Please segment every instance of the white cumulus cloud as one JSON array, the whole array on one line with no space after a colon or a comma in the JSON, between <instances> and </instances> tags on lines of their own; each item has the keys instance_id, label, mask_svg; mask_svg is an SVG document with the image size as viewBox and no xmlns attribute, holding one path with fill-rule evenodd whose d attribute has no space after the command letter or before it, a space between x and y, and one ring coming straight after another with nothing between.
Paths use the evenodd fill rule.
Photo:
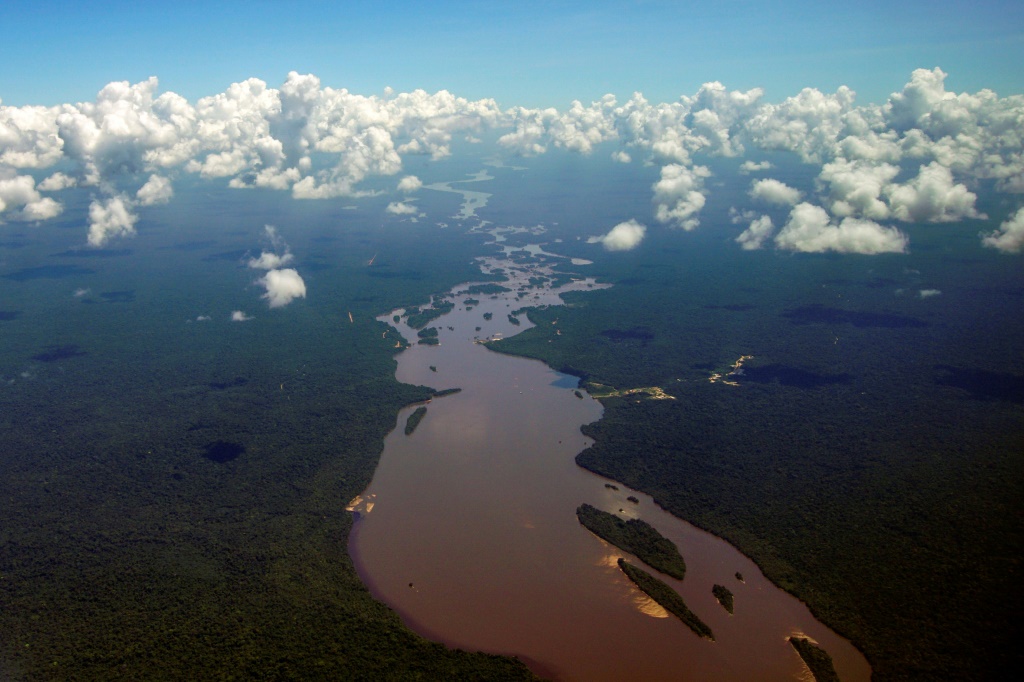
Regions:
<instances>
[{"instance_id":1,"label":"white cumulus cloud","mask_svg":"<svg viewBox=\"0 0 1024 682\"><path fill-rule=\"evenodd\" d=\"M398 190L405 193L411 193L420 189L423 185L422 181L416 176L410 175L402 178L397 185Z\"/></svg>"},{"instance_id":2,"label":"white cumulus cloud","mask_svg":"<svg viewBox=\"0 0 1024 682\"><path fill-rule=\"evenodd\" d=\"M52 192L59 191L77 185L77 180L61 172L56 172L46 178L37 185L37 189L41 191Z\"/></svg>"},{"instance_id":3,"label":"white cumulus cloud","mask_svg":"<svg viewBox=\"0 0 1024 682\"><path fill-rule=\"evenodd\" d=\"M774 225L770 217L765 215L756 218L751 221L748 228L735 239L744 250L757 250L762 248L764 244L774 231Z\"/></svg>"},{"instance_id":4,"label":"white cumulus cloud","mask_svg":"<svg viewBox=\"0 0 1024 682\"><path fill-rule=\"evenodd\" d=\"M119 195L102 200L92 200L89 209L89 225L88 244L98 247L103 245L111 238L117 236L129 236L135 234L135 224L139 217L132 212L132 202L123 195Z\"/></svg>"},{"instance_id":5,"label":"white cumulus cloud","mask_svg":"<svg viewBox=\"0 0 1024 682\"><path fill-rule=\"evenodd\" d=\"M173 188L169 179L164 177L153 174L148 180L136 193L136 198L140 205L148 206L168 203L173 196Z\"/></svg>"},{"instance_id":6,"label":"white cumulus cloud","mask_svg":"<svg viewBox=\"0 0 1024 682\"><path fill-rule=\"evenodd\" d=\"M601 243L607 251L624 251L633 249L640 244L646 234L646 226L633 219L615 225L606 235L588 238L588 243Z\"/></svg>"},{"instance_id":7,"label":"white cumulus cloud","mask_svg":"<svg viewBox=\"0 0 1024 682\"><path fill-rule=\"evenodd\" d=\"M248 267L255 269L271 270L279 268L290 263L294 260L293 254L287 250L282 256L268 251L262 251L258 258L251 258L248 262Z\"/></svg>"},{"instance_id":8,"label":"white cumulus cloud","mask_svg":"<svg viewBox=\"0 0 1024 682\"><path fill-rule=\"evenodd\" d=\"M895 228L888 228L868 220L847 217L837 224L830 219L826 211L820 207L805 202L793 207L787 222L774 239L776 247L787 250L818 253L831 251L843 253L873 254L906 252L907 238Z\"/></svg>"},{"instance_id":9,"label":"white cumulus cloud","mask_svg":"<svg viewBox=\"0 0 1024 682\"><path fill-rule=\"evenodd\" d=\"M26 175L17 175L12 172L5 172L0 168L0 221L7 219L22 221L38 221L50 219L60 214L63 210L61 204L48 197L42 197L36 189L34 177Z\"/></svg>"},{"instance_id":10,"label":"white cumulus cloud","mask_svg":"<svg viewBox=\"0 0 1024 682\"><path fill-rule=\"evenodd\" d=\"M775 166L769 161L756 162L749 160L744 162L739 166L739 171L743 174L747 174L758 171L769 170Z\"/></svg>"},{"instance_id":11,"label":"white cumulus cloud","mask_svg":"<svg viewBox=\"0 0 1024 682\"><path fill-rule=\"evenodd\" d=\"M706 201L702 192L704 179L711 174L707 167L697 166L690 168L677 164L669 164L661 169L661 179L653 185L657 221L664 223L671 223L687 231L694 229L700 224L697 215L703 207Z\"/></svg>"},{"instance_id":12,"label":"white cumulus cloud","mask_svg":"<svg viewBox=\"0 0 1024 682\"><path fill-rule=\"evenodd\" d=\"M911 222L951 222L969 218L980 218L985 217L975 209L976 195L968 190L963 184L955 184L950 169L935 162L921 167L918 175L906 184L894 187L889 192L889 202L893 215L902 221Z\"/></svg>"},{"instance_id":13,"label":"white cumulus cloud","mask_svg":"<svg viewBox=\"0 0 1024 682\"><path fill-rule=\"evenodd\" d=\"M1004 253L1021 253L1024 249L1024 208L1020 208L1016 213L1001 224L999 229L987 235L983 235L982 242L983 246L996 249Z\"/></svg>"},{"instance_id":14,"label":"white cumulus cloud","mask_svg":"<svg viewBox=\"0 0 1024 682\"><path fill-rule=\"evenodd\" d=\"M286 306L296 298L306 298L306 287L304 281L296 270L291 268L269 270L264 277L256 281L265 288L267 292L261 297L267 300L270 308L274 308Z\"/></svg>"},{"instance_id":15,"label":"white cumulus cloud","mask_svg":"<svg viewBox=\"0 0 1024 682\"><path fill-rule=\"evenodd\" d=\"M417 214L418 210L415 205L408 202L390 202L386 208L386 212L396 215L413 215Z\"/></svg>"},{"instance_id":16,"label":"white cumulus cloud","mask_svg":"<svg viewBox=\"0 0 1024 682\"><path fill-rule=\"evenodd\" d=\"M754 181L751 186L750 195L752 197L770 203L783 206L793 206L800 200L802 195L800 191L787 185L780 181L768 178Z\"/></svg>"}]
</instances>

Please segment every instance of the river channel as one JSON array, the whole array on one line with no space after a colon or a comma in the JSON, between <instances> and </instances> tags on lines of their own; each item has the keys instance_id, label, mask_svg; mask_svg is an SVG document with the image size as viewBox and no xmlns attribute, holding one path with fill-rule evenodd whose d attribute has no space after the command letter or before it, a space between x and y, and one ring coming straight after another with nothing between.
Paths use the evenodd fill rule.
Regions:
<instances>
[{"instance_id":1,"label":"river channel","mask_svg":"<svg viewBox=\"0 0 1024 682\"><path fill-rule=\"evenodd\" d=\"M393 326L388 336L415 344L398 354L398 381L460 392L432 400L416 430L406 436L405 424L416 405L401 411L369 488L348 507L358 515L348 547L361 575L373 594L393 608L414 631L452 647L515 655L541 676L563 680L810 680L810 673L786 638L795 635L808 636L829 653L843 682L870 680L870 666L851 644L814 619L804 604L767 581L755 564L726 542L661 510L649 496L577 467L574 455L591 444L579 428L602 417L602 404L577 388L576 378L558 373L538 361L495 353L478 341L517 333L530 325L523 313L515 325L508 314L526 306L560 305L559 291L594 287L593 282L575 281L561 289L533 288L520 292L530 277L551 272L546 265L490 258L482 269L503 268L510 293L469 295L464 284L446 295L456 308L430 324L438 329L439 346L418 345L416 331L393 319L394 312L380 318ZM643 567L642 562L591 534L577 520L575 510L583 502L623 517L643 518L677 545L688 566L683 582L659 575L714 632L715 641L703 640L639 591L617 566L619 556ZM713 584L725 585L735 596L735 615L730 615L712 596Z\"/></svg>"}]
</instances>

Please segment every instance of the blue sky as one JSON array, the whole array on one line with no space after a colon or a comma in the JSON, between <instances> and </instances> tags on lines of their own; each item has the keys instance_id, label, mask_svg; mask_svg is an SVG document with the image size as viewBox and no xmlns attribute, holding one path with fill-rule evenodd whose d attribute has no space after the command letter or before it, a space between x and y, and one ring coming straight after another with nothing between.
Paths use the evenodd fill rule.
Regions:
<instances>
[{"instance_id":1,"label":"blue sky","mask_svg":"<svg viewBox=\"0 0 1024 682\"><path fill-rule=\"evenodd\" d=\"M256 76L277 87L291 70L319 75L324 85L364 94L380 93L387 85L399 91L446 89L466 98L494 97L501 106L566 106L573 98L588 102L610 92L622 99L639 90L653 101L669 101L694 92L704 82L718 80L731 89L765 88L767 101L779 101L807 86L831 93L841 84L854 88L860 102L880 102L903 85L914 68L939 66L950 75L946 84L954 91L995 90L1002 96L1024 92L1024 2L884 1L869 0L838 7L818 1L764 2L431 2L155 2L70 2L9 0L0 6L0 98L7 105L46 104L90 100L107 81L159 78L162 87L191 99L223 91L230 83Z\"/></svg>"}]
</instances>

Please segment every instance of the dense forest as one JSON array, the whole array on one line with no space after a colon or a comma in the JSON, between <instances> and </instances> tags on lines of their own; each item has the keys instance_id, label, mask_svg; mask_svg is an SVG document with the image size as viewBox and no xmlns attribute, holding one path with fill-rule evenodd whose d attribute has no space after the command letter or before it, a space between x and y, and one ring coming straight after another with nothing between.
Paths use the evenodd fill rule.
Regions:
<instances>
[{"instance_id":1,"label":"dense forest","mask_svg":"<svg viewBox=\"0 0 1024 682\"><path fill-rule=\"evenodd\" d=\"M0 399L0 680L275 679L530 679L527 668L513 659L451 650L416 636L366 590L345 549L353 518L343 507L369 483L386 435L402 406L431 398L432 391L395 382L395 337L374 316L428 300L430 294L481 276L471 262L481 240L454 233L431 234L401 226L335 229L325 204L283 210L275 197L223 192L184 217L170 207L143 226L131 249L68 250L79 229L34 234L31 242L10 230L0 252L27 265L0 270L4 309L19 311L1 320L0 367L8 369ZM251 288L252 272L243 265L247 253L259 252L262 225L272 219L287 234L311 297L271 311ZM234 220L214 238L205 227L210 220ZM230 313L241 306L254 319L231 323ZM92 293L72 298L77 287Z\"/></svg>"},{"instance_id":2,"label":"dense forest","mask_svg":"<svg viewBox=\"0 0 1024 682\"><path fill-rule=\"evenodd\" d=\"M930 226L914 234L917 254L896 257L790 256L758 251L740 259L710 231L684 246L672 235L653 233L642 248L610 259L578 247L569 253L598 260L585 272L615 284L610 289L565 295L569 306L529 311L535 328L489 345L496 350L539 358L600 388L602 394L657 385L674 399L656 400L637 394L604 397L604 419L584 429L597 443L576 458L582 466L645 491L671 512L723 537L755 560L772 581L806 601L819 618L852 640L867 655L877 679L992 679L1022 663L1013 641L1021 601L1020 572L1024 371L1019 264L980 255L972 237ZM944 293L938 302L915 295L924 282ZM727 383L710 379L733 372L738 359L748 356Z\"/></svg>"}]
</instances>

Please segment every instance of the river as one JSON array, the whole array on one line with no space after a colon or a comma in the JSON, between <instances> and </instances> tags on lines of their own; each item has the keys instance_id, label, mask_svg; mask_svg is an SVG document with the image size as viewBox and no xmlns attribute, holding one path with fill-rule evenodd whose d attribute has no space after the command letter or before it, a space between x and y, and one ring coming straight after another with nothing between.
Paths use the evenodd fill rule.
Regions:
<instances>
[{"instance_id":1,"label":"river","mask_svg":"<svg viewBox=\"0 0 1024 682\"><path fill-rule=\"evenodd\" d=\"M537 361L492 352L478 340L514 334L530 326L524 313L516 326L508 314L527 305L560 305L559 291L593 288L593 282L577 281L559 290L533 288L516 298L529 277L551 272L541 265L492 259L482 261L484 271L502 267L512 293L467 295L465 284L448 293L456 308L429 325L439 328L439 346L412 345L398 355L397 379L403 382L462 391L429 402L426 416L410 436L403 429L415 405L400 412L369 488L348 507L357 514L349 548L360 574L375 596L391 606L414 631L452 647L516 655L541 676L567 680L800 680L812 678L787 638L795 634L809 637L831 655L840 678L846 682L870 680L870 666L851 644L814 619L804 604L767 581L755 564L726 542L661 510L649 496L577 467L574 455L591 444L579 428L602 417L601 403L576 388L576 380ZM640 561L597 538L579 524L574 511L584 502L622 517L642 518L678 545L688 567L684 581L660 576L714 632L715 641L703 640L639 591L615 565L619 556L643 567ZM735 597L735 615L728 614L710 592L714 583L728 587ZM412 343L417 332L391 318L397 311L381 317Z\"/></svg>"}]
</instances>

